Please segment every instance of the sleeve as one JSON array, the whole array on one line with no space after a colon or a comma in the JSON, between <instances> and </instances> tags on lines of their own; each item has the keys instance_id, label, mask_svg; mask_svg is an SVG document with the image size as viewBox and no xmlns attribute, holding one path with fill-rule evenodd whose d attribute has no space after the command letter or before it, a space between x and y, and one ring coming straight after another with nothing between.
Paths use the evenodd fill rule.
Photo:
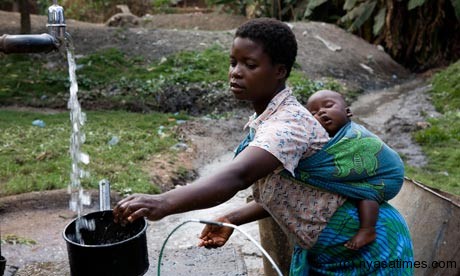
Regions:
<instances>
[{"instance_id":1,"label":"sleeve","mask_svg":"<svg viewBox=\"0 0 460 276\"><path fill-rule=\"evenodd\" d=\"M261 148L267 151L278 159L282 163L283 167L287 170L294 176L294 171L303 155L309 150L312 143L315 139L317 135L317 131L324 132L324 131L317 121L306 111L300 109L286 109L276 112L257 127L254 140L248 145Z\"/></svg>"}]
</instances>

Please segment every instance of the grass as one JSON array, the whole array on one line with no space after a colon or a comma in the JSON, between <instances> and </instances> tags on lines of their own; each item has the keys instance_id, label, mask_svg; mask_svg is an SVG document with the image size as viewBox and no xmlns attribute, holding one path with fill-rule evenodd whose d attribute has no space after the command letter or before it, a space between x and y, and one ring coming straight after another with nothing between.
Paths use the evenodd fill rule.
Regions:
<instances>
[{"instance_id":1,"label":"grass","mask_svg":"<svg viewBox=\"0 0 460 276\"><path fill-rule=\"evenodd\" d=\"M428 159L428 165L423 168L416 168L408 167L407 173L409 177L413 178L429 186L448 192L455 194L460 195L460 61L453 64L445 70L435 75L432 80L432 87L431 94L435 107L442 115L438 118L427 119L432 127L416 132L414 136L417 142L421 144L422 148Z\"/></svg>"},{"instance_id":2,"label":"grass","mask_svg":"<svg viewBox=\"0 0 460 276\"><path fill-rule=\"evenodd\" d=\"M82 168L90 172L90 177L82 179L82 185L86 188L96 188L99 181L104 178L108 179L114 189L120 192L138 192L153 193L158 192L158 188L150 180L148 175L143 169L143 163L153 154L166 151L177 142L174 132L176 120L186 118L182 115L176 115L156 113L148 114L139 114L120 111L110 112L87 112L88 120L82 131L86 134L86 142L81 146L81 151L89 154L91 162L87 165L81 164ZM69 152L70 122L68 113L46 114L0 110L0 177L1 195L22 193L31 191L55 189L67 187L70 180L70 156ZM43 128L33 126L31 122L37 119L42 119L47 125ZM118 137L119 142L112 146L107 143L114 137ZM164 135L159 135L160 126Z\"/></svg>"},{"instance_id":3,"label":"grass","mask_svg":"<svg viewBox=\"0 0 460 276\"><path fill-rule=\"evenodd\" d=\"M77 59L77 76L79 87L80 98L84 100L95 101L103 99L114 102L130 101L134 98L138 100L151 100L159 89L173 85L179 85L219 83L223 87L223 82L227 77L227 68L221 64L228 64L228 53L217 45L202 52L181 52L150 64L145 64L141 58L129 57L117 49L108 49ZM0 102L7 104L19 104L32 106L65 107L69 85L68 80L67 64L62 62L52 65L48 64L44 58L34 55L8 55L0 59L0 75L5 76L0 79Z\"/></svg>"},{"instance_id":4,"label":"grass","mask_svg":"<svg viewBox=\"0 0 460 276\"><path fill-rule=\"evenodd\" d=\"M34 240L18 236L17 235L7 234L5 237L0 240L0 243L3 244L8 244L17 245L15 244L22 245L35 245L37 242Z\"/></svg>"}]
</instances>

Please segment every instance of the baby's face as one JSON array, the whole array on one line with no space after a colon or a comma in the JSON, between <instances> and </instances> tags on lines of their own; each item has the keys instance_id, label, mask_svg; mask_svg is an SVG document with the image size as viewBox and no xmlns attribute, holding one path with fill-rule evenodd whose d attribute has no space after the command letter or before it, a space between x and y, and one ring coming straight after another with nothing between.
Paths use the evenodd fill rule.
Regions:
<instances>
[{"instance_id":1,"label":"baby's face","mask_svg":"<svg viewBox=\"0 0 460 276\"><path fill-rule=\"evenodd\" d=\"M327 131L331 138L347 123L348 123L352 114L350 110L347 106L341 95L332 91L324 90L316 93L312 95L309 99L307 103L307 108L312 114L321 124Z\"/></svg>"}]
</instances>

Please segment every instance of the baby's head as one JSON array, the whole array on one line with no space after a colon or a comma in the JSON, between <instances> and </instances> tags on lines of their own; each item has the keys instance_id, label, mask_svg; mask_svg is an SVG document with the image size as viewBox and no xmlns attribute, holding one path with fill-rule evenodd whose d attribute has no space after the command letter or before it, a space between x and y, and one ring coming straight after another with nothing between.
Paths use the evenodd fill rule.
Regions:
<instances>
[{"instance_id":1,"label":"baby's head","mask_svg":"<svg viewBox=\"0 0 460 276\"><path fill-rule=\"evenodd\" d=\"M308 99L306 107L312 114L321 124L327 131L332 138L343 126L349 122L352 115L352 113L350 109L342 95L334 91L328 90L321 90L316 92L312 95Z\"/></svg>"}]
</instances>

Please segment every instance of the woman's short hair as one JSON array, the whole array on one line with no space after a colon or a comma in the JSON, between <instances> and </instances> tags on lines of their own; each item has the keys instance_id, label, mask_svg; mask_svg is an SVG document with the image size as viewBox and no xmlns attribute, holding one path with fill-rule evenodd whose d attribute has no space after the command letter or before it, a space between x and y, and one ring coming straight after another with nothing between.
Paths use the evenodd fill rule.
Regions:
<instances>
[{"instance_id":1,"label":"woman's short hair","mask_svg":"<svg viewBox=\"0 0 460 276\"><path fill-rule=\"evenodd\" d=\"M261 43L265 52L270 58L273 64L285 64L287 71L287 77L288 77L295 61L297 53L297 42L294 34L291 29L287 24L272 18L258 18L247 21L236 30L235 37L247 38L257 43Z\"/></svg>"}]
</instances>

